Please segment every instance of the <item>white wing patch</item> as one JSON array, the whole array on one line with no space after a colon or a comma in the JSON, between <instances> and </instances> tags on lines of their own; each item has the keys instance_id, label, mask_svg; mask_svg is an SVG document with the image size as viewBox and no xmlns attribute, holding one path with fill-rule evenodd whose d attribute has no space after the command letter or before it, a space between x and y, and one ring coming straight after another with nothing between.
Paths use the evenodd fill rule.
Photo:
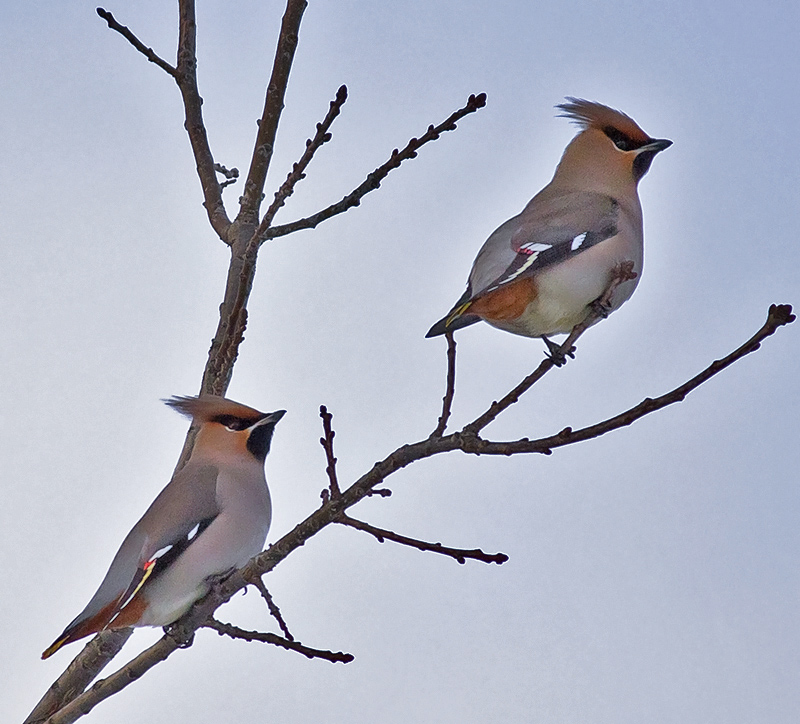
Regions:
<instances>
[{"instance_id":1,"label":"white wing patch","mask_svg":"<svg viewBox=\"0 0 800 724\"><path fill-rule=\"evenodd\" d=\"M523 272L535 262L539 255L541 251L535 251L528 257L521 267L502 281L502 284L505 284L513 280L523 273ZM544 245L538 245L541 246L546 246Z\"/></svg>"},{"instance_id":2,"label":"white wing patch","mask_svg":"<svg viewBox=\"0 0 800 724\"><path fill-rule=\"evenodd\" d=\"M588 232L583 232L575 237L572 241L570 247L571 251L575 251L580 248L587 236Z\"/></svg>"},{"instance_id":3,"label":"white wing patch","mask_svg":"<svg viewBox=\"0 0 800 724\"><path fill-rule=\"evenodd\" d=\"M169 544L157 550L151 557L150 560L153 561L163 556L173 548L173 544Z\"/></svg>"}]
</instances>

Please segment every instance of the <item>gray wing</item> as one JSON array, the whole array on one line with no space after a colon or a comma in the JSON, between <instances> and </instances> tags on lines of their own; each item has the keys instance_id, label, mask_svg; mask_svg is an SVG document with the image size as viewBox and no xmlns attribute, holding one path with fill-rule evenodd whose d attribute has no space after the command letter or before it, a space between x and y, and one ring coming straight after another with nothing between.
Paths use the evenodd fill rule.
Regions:
<instances>
[{"instance_id":1,"label":"gray wing","mask_svg":"<svg viewBox=\"0 0 800 724\"><path fill-rule=\"evenodd\" d=\"M535 197L522 213L500 226L489 238L481 249L473 265L467 290L470 298L481 296L521 277L530 276L542 269L577 255L616 234L619 203L612 197L596 193L574 192L561 194L547 199Z\"/></svg>"},{"instance_id":2,"label":"gray wing","mask_svg":"<svg viewBox=\"0 0 800 724\"><path fill-rule=\"evenodd\" d=\"M171 560L187 547L193 530L203 531L220 512L216 501L217 467L189 462L161 492L124 540L99 588L85 608L67 627L54 646L45 652L48 656L63 643L81 636L80 631L95 618L102 618L106 621L101 626L111 620L137 590L145 578ZM159 554L156 564L152 563L155 554Z\"/></svg>"}]
</instances>

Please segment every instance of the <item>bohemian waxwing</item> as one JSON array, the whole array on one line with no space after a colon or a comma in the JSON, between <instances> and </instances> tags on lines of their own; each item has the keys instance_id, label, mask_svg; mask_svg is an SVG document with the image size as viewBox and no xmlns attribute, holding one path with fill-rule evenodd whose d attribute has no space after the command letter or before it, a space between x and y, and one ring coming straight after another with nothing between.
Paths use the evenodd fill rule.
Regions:
<instances>
[{"instance_id":1,"label":"bohemian waxwing","mask_svg":"<svg viewBox=\"0 0 800 724\"><path fill-rule=\"evenodd\" d=\"M567 333L587 318L594 302L604 294L621 262L632 261L636 277L618 285L602 316L620 307L632 295L641 275L643 259L643 221L637 186L656 154L672 145L669 140L651 138L628 115L594 102L568 97L568 102L557 106L563 116L573 121L582 129L566 148L550 183L530 201L523 211L500 226L485 242L472 265L466 291L448 314L427 332L429 338L484 320L491 325L519 335L542 338L552 353L556 347L546 336Z\"/></svg>"},{"instance_id":2,"label":"bohemian waxwing","mask_svg":"<svg viewBox=\"0 0 800 724\"><path fill-rule=\"evenodd\" d=\"M190 458L158 496L124 540L99 588L86 607L42 655L46 659L63 645L105 629L132 626L163 626L175 621L210 589L209 578L240 568L263 548L271 520L271 503L264 472L264 465L276 424L285 414L284 409L267 414L221 397L203 395L199 397L175 397L165 401L169 406L199 423L199 429Z\"/></svg>"}]
</instances>

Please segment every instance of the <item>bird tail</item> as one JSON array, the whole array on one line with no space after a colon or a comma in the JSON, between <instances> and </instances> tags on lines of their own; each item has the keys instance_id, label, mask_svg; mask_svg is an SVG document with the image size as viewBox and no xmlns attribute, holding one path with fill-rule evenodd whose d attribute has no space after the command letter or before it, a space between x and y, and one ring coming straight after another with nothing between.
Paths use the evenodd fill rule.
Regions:
<instances>
[{"instance_id":1,"label":"bird tail","mask_svg":"<svg viewBox=\"0 0 800 724\"><path fill-rule=\"evenodd\" d=\"M473 324L481 320L481 316L467 313L472 303L468 292L466 292L449 313L430 328L425 337L430 338L454 331Z\"/></svg>"},{"instance_id":2,"label":"bird tail","mask_svg":"<svg viewBox=\"0 0 800 724\"><path fill-rule=\"evenodd\" d=\"M42 653L41 658L46 659L53 655L64 645L78 640L102 630L106 625L115 612L116 600L108 605L93 616L87 619L80 619L80 617L68 625L62 634Z\"/></svg>"}]
</instances>

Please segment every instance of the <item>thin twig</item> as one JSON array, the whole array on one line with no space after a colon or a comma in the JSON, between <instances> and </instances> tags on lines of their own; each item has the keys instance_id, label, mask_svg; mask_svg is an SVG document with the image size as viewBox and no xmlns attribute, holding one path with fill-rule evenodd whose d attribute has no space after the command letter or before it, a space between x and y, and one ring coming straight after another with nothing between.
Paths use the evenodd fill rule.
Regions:
<instances>
[{"instance_id":1,"label":"thin twig","mask_svg":"<svg viewBox=\"0 0 800 724\"><path fill-rule=\"evenodd\" d=\"M239 177L239 170L235 168L228 169L223 165L215 162L214 167L215 171L225 176L226 180L220 184L220 188L223 189L237 181Z\"/></svg>"},{"instance_id":2,"label":"thin twig","mask_svg":"<svg viewBox=\"0 0 800 724\"><path fill-rule=\"evenodd\" d=\"M132 32L129 28L120 24L111 13L103 8L99 7L95 9L99 16L107 22L109 28L119 33L137 50L145 56L148 60L161 68L175 79L178 80L178 70L155 53L152 48L145 46Z\"/></svg>"},{"instance_id":3,"label":"thin twig","mask_svg":"<svg viewBox=\"0 0 800 724\"><path fill-rule=\"evenodd\" d=\"M329 479L329 484L330 498L334 499L342 496L337 477L336 468L337 459L334 455L333 444L335 433L332 429L332 414L328 412L326 406L322 405L320 408L320 416L323 422L324 437L320 438L320 443L325 450L327 462L326 472Z\"/></svg>"},{"instance_id":4,"label":"thin twig","mask_svg":"<svg viewBox=\"0 0 800 724\"><path fill-rule=\"evenodd\" d=\"M274 645L303 654L309 659L316 658L324 659L333 663L349 663L354 660L354 656L348 653L319 650L304 645L296 641L283 638L272 633L245 630L230 624L224 623L210 617L202 626L216 630L220 635L226 635L232 638L244 640L250 642L257 641Z\"/></svg>"},{"instance_id":5,"label":"thin twig","mask_svg":"<svg viewBox=\"0 0 800 724\"><path fill-rule=\"evenodd\" d=\"M377 497L391 497L392 493L391 489L382 488L377 489L373 489L367 492L367 497L379 496Z\"/></svg>"},{"instance_id":6,"label":"thin twig","mask_svg":"<svg viewBox=\"0 0 800 724\"><path fill-rule=\"evenodd\" d=\"M182 96L185 115L185 126L191 145L204 197L204 205L212 227L223 242L230 246L233 242L229 237L231 223L222 200L222 190L216 175L215 165L204 123L202 108L203 100L200 95L197 78L196 33L196 17L194 0L179 0L179 36L177 56L178 86Z\"/></svg>"},{"instance_id":7,"label":"thin twig","mask_svg":"<svg viewBox=\"0 0 800 724\"><path fill-rule=\"evenodd\" d=\"M253 586L257 588L267 604L270 613L276 621L284 634L285 638L291 641L295 640L283 618L279 608L274 602L272 597L263 581L260 577L255 577L251 582Z\"/></svg>"},{"instance_id":8,"label":"thin twig","mask_svg":"<svg viewBox=\"0 0 800 724\"><path fill-rule=\"evenodd\" d=\"M240 203L240 211L236 220L251 222L256 221L263 194L264 184L271 160L279 122L284 105L284 99L295 52L297 47L300 24L307 5L306 0L288 0L283 17L271 75L267 89L263 112L259 124L251 162Z\"/></svg>"},{"instance_id":9,"label":"thin twig","mask_svg":"<svg viewBox=\"0 0 800 724\"><path fill-rule=\"evenodd\" d=\"M450 415L455 392L456 356L456 343L452 331L447 331L445 335L447 342L447 365L446 390L443 400L442 412L437 425L430 437L441 437L446 429Z\"/></svg>"},{"instance_id":10,"label":"thin twig","mask_svg":"<svg viewBox=\"0 0 800 724\"><path fill-rule=\"evenodd\" d=\"M424 551L438 553L455 559L458 563L464 564L468 558L486 563L502 564L508 560L508 556L502 553L488 554L479 549L462 549L446 547L439 543L431 543L401 535L388 530L379 528L342 513L335 522L369 533L381 543L388 540Z\"/></svg>"},{"instance_id":11,"label":"thin twig","mask_svg":"<svg viewBox=\"0 0 800 724\"><path fill-rule=\"evenodd\" d=\"M306 141L306 148L299 161L294 164L291 171L284 182L275 194L274 199L261 221L254 237L255 242L263 237L264 232L269 228L277 212L292 194L297 183L305 177L305 171L317 150L325 143L331 140L332 136L329 131L331 126L347 99L347 87L343 85L338 89L335 99L330 102L329 110L322 122L317 124L314 137Z\"/></svg>"},{"instance_id":12,"label":"thin twig","mask_svg":"<svg viewBox=\"0 0 800 724\"><path fill-rule=\"evenodd\" d=\"M442 132L456 129L456 121L486 105L486 93L470 96L465 106L452 114L443 122L437 126L431 125L421 137L411 139L403 150L394 149L388 161L380 166L367 176L364 182L338 202L315 214L284 225L273 226L265 230L261 241L279 237L303 229L313 228L322 222L359 205L362 198L368 193L378 188L387 175L404 161L416 157L418 149L430 141L438 139Z\"/></svg>"}]
</instances>

